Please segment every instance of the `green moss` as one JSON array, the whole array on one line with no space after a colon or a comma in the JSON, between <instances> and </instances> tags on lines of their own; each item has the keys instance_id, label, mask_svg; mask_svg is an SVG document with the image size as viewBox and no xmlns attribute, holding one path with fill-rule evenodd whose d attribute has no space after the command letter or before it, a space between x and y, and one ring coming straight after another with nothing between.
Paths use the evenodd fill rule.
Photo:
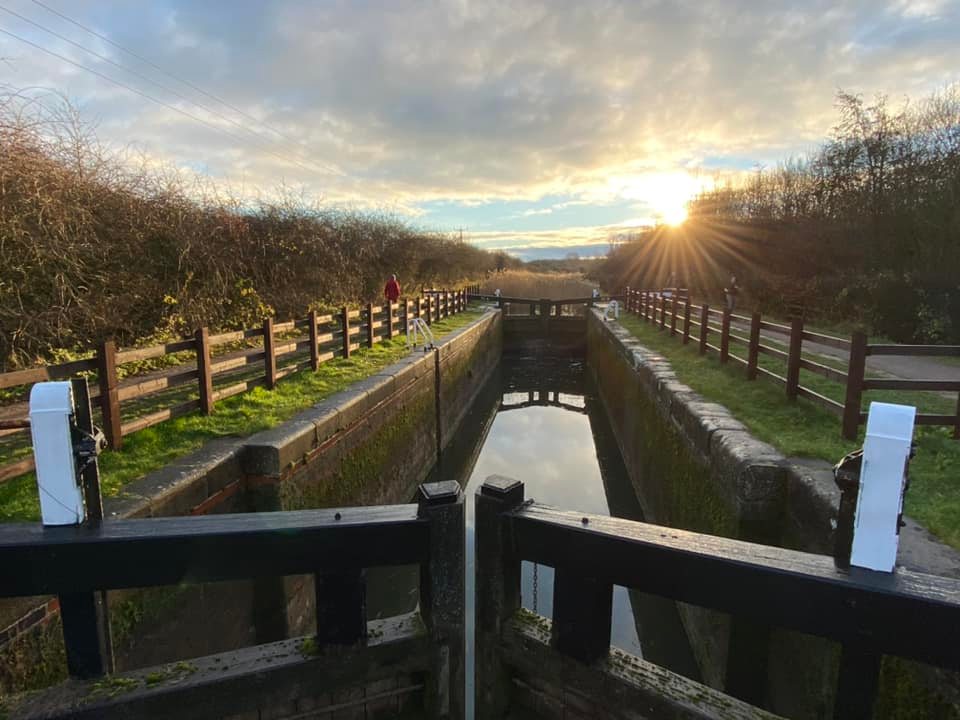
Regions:
<instances>
[{"instance_id":1,"label":"green moss","mask_svg":"<svg viewBox=\"0 0 960 720\"><path fill-rule=\"evenodd\" d=\"M124 693L129 692L139 687L140 683L139 679L119 676L107 676L91 685L88 695L88 699L92 699L112 698Z\"/></svg>"},{"instance_id":2,"label":"green moss","mask_svg":"<svg viewBox=\"0 0 960 720\"><path fill-rule=\"evenodd\" d=\"M114 648L123 649L132 645L136 630L142 623L162 617L166 611L175 606L188 586L164 586L133 591L119 601L110 604L110 624Z\"/></svg>"},{"instance_id":3,"label":"green moss","mask_svg":"<svg viewBox=\"0 0 960 720\"><path fill-rule=\"evenodd\" d=\"M157 671L151 672L144 677L144 682L146 687L152 687L167 682L176 682L196 672L197 668L191 663L184 661L174 663L170 664Z\"/></svg>"},{"instance_id":4,"label":"green moss","mask_svg":"<svg viewBox=\"0 0 960 720\"><path fill-rule=\"evenodd\" d=\"M302 639L298 647L298 651L305 657L309 658L318 656L320 651L315 637L309 636Z\"/></svg>"},{"instance_id":5,"label":"green moss","mask_svg":"<svg viewBox=\"0 0 960 720\"><path fill-rule=\"evenodd\" d=\"M54 621L30 630L13 640L0 651L0 694L28 691L48 687L67 678L66 657L62 632L62 624L58 616Z\"/></svg>"},{"instance_id":6,"label":"green moss","mask_svg":"<svg viewBox=\"0 0 960 720\"><path fill-rule=\"evenodd\" d=\"M931 668L900 658L885 656L882 661L880 687L873 715L879 720L924 720L935 717L939 720L954 720L960 717L960 705L944 696L939 687L932 687L930 679ZM952 679L950 685L956 683L956 674L943 671L936 671L945 677L949 675Z\"/></svg>"}]
</instances>

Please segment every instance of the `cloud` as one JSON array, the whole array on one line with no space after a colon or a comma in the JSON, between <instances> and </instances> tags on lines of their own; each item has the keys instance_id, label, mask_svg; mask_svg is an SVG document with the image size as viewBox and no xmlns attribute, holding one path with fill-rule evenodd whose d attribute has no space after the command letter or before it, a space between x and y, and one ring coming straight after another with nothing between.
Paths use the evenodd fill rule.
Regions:
<instances>
[{"instance_id":1,"label":"cloud","mask_svg":"<svg viewBox=\"0 0 960 720\"><path fill-rule=\"evenodd\" d=\"M134 3L102 0L46 0L56 8L269 125L249 134L11 18L3 18L2 26L184 109L237 136L233 138L142 99L8 38L0 38L3 81L20 86L39 84L64 90L100 121L101 135L118 146L133 142L146 152L180 166L201 167L213 177L246 187L300 186L327 201L403 208L412 215L420 203L440 200L477 205L560 196L585 204L609 202L634 188L639 201L654 191L641 181L625 186L618 180L696 169L708 158L751 158L764 163L807 149L830 132L835 89L918 96L956 77L960 59L958 2L938 0L822 0L758 3L753 0L540 2L438 0L379 3L304 0ZM25 0L16 0L13 9L166 84L176 82ZM249 120L180 84L180 91L247 126ZM525 217L548 216L556 207L524 210Z\"/></svg>"}]
</instances>

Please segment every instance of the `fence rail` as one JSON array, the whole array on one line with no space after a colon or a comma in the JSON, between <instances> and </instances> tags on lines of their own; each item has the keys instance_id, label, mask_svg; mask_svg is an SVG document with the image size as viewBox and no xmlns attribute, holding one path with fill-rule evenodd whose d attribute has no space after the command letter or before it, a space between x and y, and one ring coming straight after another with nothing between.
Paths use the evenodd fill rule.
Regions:
<instances>
[{"instance_id":1,"label":"fence rail","mask_svg":"<svg viewBox=\"0 0 960 720\"><path fill-rule=\"evenodd\" d=\"M111 449L121 449L125 436L196 410L210 415L218 402L258 387L274 388L280 379L308 369L317 370L321 364L338 357L347 357L362 346L370 347L406 332L410 319L420 317L429 324L466 310L468 301L467 289L453 290L431 290L427 295L384 305L368 304L361 309L343 308L335 314L310 313L307 317L278 323L268 317L260 327L211 334L208 328L199 328L193 337L142 348L118 349L113 341L102 342L91 358L0 374L0 389L8 389L50 380L65 380L85 374L91 381L91 398L96 402L99 419ZM28 434L27 402L0 407L0 437L9 437L14 441ZM32 454L0 465L0 483L34 470ZM177 364L170 368L122 377L124 365L169 358ZM27 437L19 446L26 449Z\"/></svg>"},{"instance_id":2,"label":"fence rail","mask_svg":"<svg viewBox=\"0 0 960 720\"><path fill-rule=\"evenodd\" d=\"M625 694L640 704L690 682L638 659L609 662L614 585L731 614L731 623L744 622L770 629L783 628L834 640L841 644L834 718L869 718L878 688L882 654L905 657L953 670L960 670L960 580L898 569L895 573L877 573L855 568L847 572L836 569L834 558L621 519L560 510L524 500L524 485L519 481L493 476L478 491L475 503L477 643L477 705L481 719L505 717L510 694L505 691L520 672L539 683L557 683L559 658L571 658L587 665L562 664L573 673L580 666L579 676L564 675L564 686L591 685L589 673L615 666L598 685L621 708ZM536 660L529 664L513 650L510 634L517 631L511 620L520 614L520 561L540 563L554 568L553 620L537 619L524 625L549 628L541 642L528 633L523 651ZM762 672L740 679L734 667L763 667L770 637L754 646L741 646L727 658L726 691L752 703L764 702L766 678ZM742 715L729 711L740 703L693 683L688 694L726 709L722 717L769 717L761 711L741 705ZM636 678L619 671L625 667L640 668ZM651 688L648 677L657 679Z\"/></svg>"},{"instance_id":3,"label":"fence rail","mask_svg":"<svg viewBox=\"0 0 960 720\"><path fill-rule=\"evenodd\" d=\"M860 425L866 422L866 415L862 410L863 392L871 390L891 390L958 393L957 413L951 414L918 413L916 423L926 425L944 425L954 427L954 437L960 438L960 381L943 380L866 378L866 358L870 356L960 356L960 346L868 344L865 333L857 332L847 339L805 329L802 318L794 318L790 324L764 321L759 312L749 316L711 307L706 303L694 304L685 288L665 291L644 291L627 288L624 294L625 309L672 335L681 335L683 344L688 344L692 337L697 341L700 354L714 353L723 365L730 362L743 366L748 380L762 377L783 387L789 400L802 396L841 419L841 435L846 439L856 439ZM839 402L799 383L801 368L844 386L844 402ZM843 371L804 356L810 349L804 347L804 341L840 350L846 354L847 370ZM759 366L759 355L775 358L785 363L785 373L781 375ZM785 335L786 350L770 344L771 340L761 334L762 330ZM730 351L731 345L746 349L743 355ZM746 337L737 332L749 332Z\"/></svg>"}]
</instances>

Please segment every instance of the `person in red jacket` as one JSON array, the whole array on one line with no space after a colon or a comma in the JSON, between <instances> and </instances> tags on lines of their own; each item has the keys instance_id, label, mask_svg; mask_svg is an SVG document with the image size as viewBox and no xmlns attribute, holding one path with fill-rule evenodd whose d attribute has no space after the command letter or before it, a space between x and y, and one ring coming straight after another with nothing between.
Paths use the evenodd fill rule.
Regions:
<instances>
[{"instance_id":1,"label":"person in red jacket","mask_svg":"<svg viewBox=\"0 0 960 720\"><path fill-rule=\"evenodd\" d=\"M397 280L397 276L393 274L384 287L384 295L388 302L393 303L397 301L401 294L401 289Z\"/></svg>"}]
</instances>

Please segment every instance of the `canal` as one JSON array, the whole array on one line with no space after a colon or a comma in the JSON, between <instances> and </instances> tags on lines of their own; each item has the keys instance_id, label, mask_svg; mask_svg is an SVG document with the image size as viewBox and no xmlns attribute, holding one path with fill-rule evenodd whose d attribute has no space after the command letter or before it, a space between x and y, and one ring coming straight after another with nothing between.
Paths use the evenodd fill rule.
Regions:
<instances>
[{"instance_id":1,"label":"canal","mask_svg":"<svg viewBox=\"0 0 960 720\"><path fill-rule=\"evenodd\" d=\"M466 677L472 686L474 625L473 621L474 567L473 499L478 488L490 475L505 475L525 482L527 499L576 511L640 520L644 519L607 419L589 377L583 357L545 355L541 353L518 355L505 354L498 370L489 378L428 481L455 479L465 485L467 506L466 633ZM614 587L611 645L699 681L699 674L674 602L621 587ZM417 567L397 569L372 569L368 575L368 610L370 619L408 612L417 607ZM522 568L522 601L525 608L551 618L553 568L524 562ZM467 688L468 717L472 717L473 691Z\"/></svg>"}]
</instances>

